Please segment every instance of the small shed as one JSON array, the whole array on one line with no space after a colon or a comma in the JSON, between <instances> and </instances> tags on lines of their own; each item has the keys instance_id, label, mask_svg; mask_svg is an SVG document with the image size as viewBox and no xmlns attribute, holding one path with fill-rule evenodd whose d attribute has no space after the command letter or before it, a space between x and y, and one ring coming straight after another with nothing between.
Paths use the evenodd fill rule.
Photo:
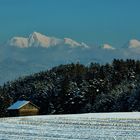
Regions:
<instances>
[{"instance_id":1,"label":"small shed","mask_svg":"<svg viewBox=\"0 0 140 140\"><path fill-rule=\"evenodd\" d=\"M13 104L8 108L9 116L23 116L38 115L39 113L39 107L38 107L34 104L29 101L23 100L19 101L18 101Z\"/></svg>"}]
</instances>

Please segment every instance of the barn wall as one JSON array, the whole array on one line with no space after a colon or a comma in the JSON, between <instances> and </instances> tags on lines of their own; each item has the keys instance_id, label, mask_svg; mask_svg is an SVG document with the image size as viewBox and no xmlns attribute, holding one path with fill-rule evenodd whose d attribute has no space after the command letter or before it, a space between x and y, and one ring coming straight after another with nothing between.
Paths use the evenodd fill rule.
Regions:
<instances>
[{"instance_id":1,"label":"barn wall","mask_svg":"<svg viewBox=\"0 0 140 140\"><path fill-rule=\"evenodd\" d=\"M39 113L39 109L34 106L30 103L26 105L19 109L19 115L21 116L34 115L38 115Z\"/></svg>"},{"instance_id":2,"label":"barn wall","mask_svg":"<svg viewBox=\"0 0 140 140\"><path fill-rule=\"evenodd\" d=\"M29 103L27 104L20 109L38 109L30 103Z\"/></svg>"},{"instance_id":3,"label":"barn wall","mask_svg":"<svg viewBox=\"0 0 140 140\"><path fill-rule=\"evenodd\" d=\"M19 110L19 116L23 116L34 115L38 115L39 114L39 110L37 109L29 109L31 110L27 109L23 109Z\"/></svg>"}]
</instances>

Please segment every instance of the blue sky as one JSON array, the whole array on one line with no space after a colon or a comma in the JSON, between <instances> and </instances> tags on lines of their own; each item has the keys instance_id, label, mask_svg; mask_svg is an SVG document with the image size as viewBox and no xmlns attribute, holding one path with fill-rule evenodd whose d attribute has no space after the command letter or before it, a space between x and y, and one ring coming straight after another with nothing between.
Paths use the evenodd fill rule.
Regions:
<instances>
[{"instance_id":1,"label":"blue sky","mask_svg":"<svg viewBox=\"0 0 140 140\"><path fill-rule=\"evenodd\" d=\"M36 31L50 36L54 36L62 38L65 37L70 37L78 41L83 41L89 44L97 44L108 43L116 47L120 47L130 39L137 38L135 39L140 39L140 0L0 0L0 43L2 43L8 39L13 36L24 36L28 35L34 31Z\"/></svg>"}]
</instances>

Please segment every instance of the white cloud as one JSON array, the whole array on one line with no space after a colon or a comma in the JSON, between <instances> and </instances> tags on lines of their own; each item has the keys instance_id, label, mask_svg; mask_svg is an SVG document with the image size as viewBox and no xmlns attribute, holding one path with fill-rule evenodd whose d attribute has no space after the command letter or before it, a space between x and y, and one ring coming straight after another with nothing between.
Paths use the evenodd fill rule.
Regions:
<instances>
[{"instance_id":1,"label":"white cloud","mask_svg":"<svg viewBox=\"0 0 140 140\"><path fill-rule=\"evenodd\" d=\"M15 46L21 48L27 48L28 46L28 39L23 37L13 37L12 39L8 41L8 45L13 46Z\"/></svg>"},{"instance_id":2,"label":"white cloud","mask_svg":"<svg viewBox=\"0 0 140 140\"><path fill-rule=\"evenodd\" d=\"M129 46L127 47L132 48L140 48L140 41L135 39L133 39L129 41Z\"/></svg>"},{"instance_id":3,"label":"white cloud","mask_svg":"<svg viewBox=\"0 0 140 140\"><path fill-rule=\"evenodd\" d=\"M102 48L105 49L114 50L115 48L108 44L103 44Z\"/></svg>"}]
</instances>

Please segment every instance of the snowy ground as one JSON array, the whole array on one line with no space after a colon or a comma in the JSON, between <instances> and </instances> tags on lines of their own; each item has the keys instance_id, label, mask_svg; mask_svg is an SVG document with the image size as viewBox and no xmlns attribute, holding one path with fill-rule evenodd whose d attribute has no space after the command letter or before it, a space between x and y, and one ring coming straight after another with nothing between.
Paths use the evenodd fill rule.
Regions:
<instances>
[{"instance_id":1,"label":"snowy ground","mask_svg":"<svg viewBox=\"0 0 140 140\"><path fill-rule=\"evenodd\" d=\"M0 140L140 140L140 113L138 112L134 112L132 113L95 113L87 114L65 115L61 115L39 116L19 117L11 118L0 118Z\"/></svg>"}]
</instances>

